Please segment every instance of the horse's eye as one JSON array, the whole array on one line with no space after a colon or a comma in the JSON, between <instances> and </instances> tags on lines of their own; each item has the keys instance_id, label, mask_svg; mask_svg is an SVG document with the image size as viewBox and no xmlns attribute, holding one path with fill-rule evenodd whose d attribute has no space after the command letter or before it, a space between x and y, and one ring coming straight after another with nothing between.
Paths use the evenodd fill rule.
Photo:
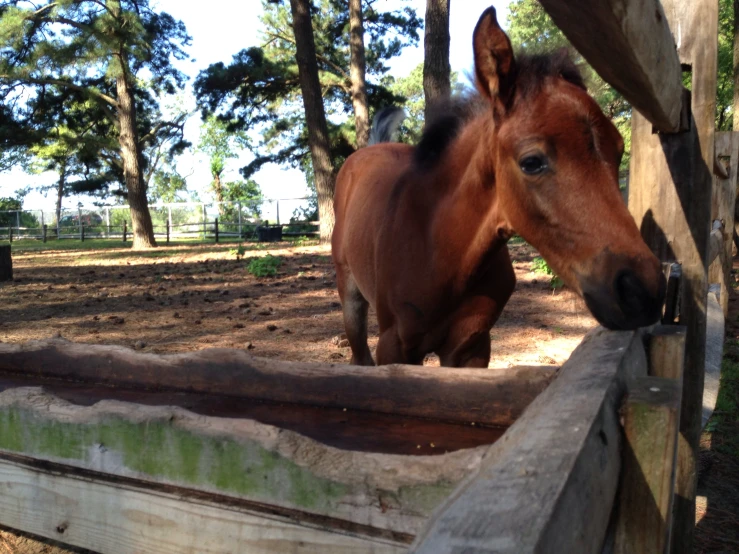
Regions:
<instances>
[{"instance_id":1,"label":"horse's eye","mask_svg":"<svg viewBox=\"0 0 739 554\"><path fill-rule=\"evenodd\" d=\"M545 171L548 167L546 158L540 155L531 155L520 160L519 164L522 172L528 175L538 175Z\"/></svg>"}]
</instances>

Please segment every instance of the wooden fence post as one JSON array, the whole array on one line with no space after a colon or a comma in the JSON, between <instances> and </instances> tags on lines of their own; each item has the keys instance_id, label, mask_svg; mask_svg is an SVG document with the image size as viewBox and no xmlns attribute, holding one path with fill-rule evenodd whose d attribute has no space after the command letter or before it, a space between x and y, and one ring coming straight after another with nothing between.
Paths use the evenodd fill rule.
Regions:
<instances>
[{"instance_id":1,"label":"wooden fence post","mask_svg":"<svg viewBox=\"0 0 739 554\"><path fill-rule=\"evenodd\" d=\"M715 151L717 158L728 158L730 163L727 178L716 175L713 193L712 212L712 219L722 222L721 235L721 245L719 257L717 261L709 265L709 283L718 283L720 287L719 301L725 318L728 314L728 302L731 289L731 280L733 233L735 224L734 210L736 201L737 170L739 163L739 132L718 132L715 138Z\"/></svg>"},{"instance_id":2,"label":"wooden fence post","mask_svg":"<svg viewBox=\"0 0 739 554\"><path fill-rule=\"evenodd\" d=\"M81 242L84 242L85 240L85 227L83 223L81 223L80 226L80 238Z\"/></svg>"},{"instance_id":3,"label":"wooden fence post","mask_svg":"<svg viewBox=\"0 0 739 554\"><path fill-rule=\"evenodd\" d=\"M219 225L218 218L215 218L215 242L218 243L219 243Z\"/></svg>"},{"instance_id":4,"label":"wooden fence post","mask_svg":"<svg viewBox=\"0 0 739 554\"><path fill-rule=\"evenodd\" d=\"M0 245L0 281L11 281L13 278L13 273L11 251L11 245Z\"/></svg>"},{"instance_id":5,"label":"wooden fence post","mask_svg":"<svg viewBox=\"0 0 739 554\"><path fill-rule=\"evenodd\" d=\"M12 226L9 226L9 233L8 238L9 236L9 242L12 243L13 241L13 230Z\"/></svg>"},{"instance_id":6,"label":"wooden fence post","mask_svg":"<svg viewBox=\"0 0 739 554\"><path fill-rule=\"evenodd\" d=\"M169 245L170 243L170 223L169 218L166 222L166 244Z\"/></svg>"},{"instance_id":7,"label":"wooden fence post","mask_svg":"<svg viewBox=\"0 0 739 554\"><path fill-rule=\"evenodd\" d=\"M123 225L123 234L122 238L124 243L126 242L127 234L127 222L128 221L124 220Z\"/></svg>"},{"instance_id":8,"label":"wooden fence post","mask_svg":"<svg viewBox=\"0 0 739 554\"><path fill-rule=\"evenodd\" d=\"M43 243L46 243L47 241L48 225L46 224L44 224L42 228L42 237Z\"/></svg>"},{"instance_id":9,"label":"wooden fence post","mask_svg":"<svg viewBox=\"0 0 739 554\"><path fill-rule=\"evenodd\" d=\"M687 131L676 134L654 134L652 125L635 111L632 120L632 148L629 207L646 241L663 261L677 260L682 266L679 324L686 326L685 361L675 495L672 553L692 552L695 519L696 467L702 419L702 405L705 373L708 239L711 229L711 203L715 154L714 141L716 88L718 4L714 0L664 0L663 7L675 37L679 31L678 52L681 62L692 71L692 92L686 92L683 109L689 124Z\"/></svg>"},{"instance_id":10,"label":"wooden fence post","mask_svg":"<svg viewBox=\"0 0 739 554\"><path fill-rule=\"evenodd\" d=\"M646 554L667 552L671 536L676 464L685 342L685 329L682 325L655 326L649 338L648 355L649 377L639 379L629 387L628 398L621 412L624 420L625 442L623 453L623 464L618 502L618 517L615 534L614 553L619 554Z\"/></svg>"}]
</instances>

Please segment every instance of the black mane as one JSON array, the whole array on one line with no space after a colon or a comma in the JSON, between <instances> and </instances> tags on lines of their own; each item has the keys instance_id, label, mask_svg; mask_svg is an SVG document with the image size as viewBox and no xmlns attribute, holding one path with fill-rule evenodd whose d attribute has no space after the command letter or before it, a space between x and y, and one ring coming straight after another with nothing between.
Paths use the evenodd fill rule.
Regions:
<instances>
[{"instance_id":1,"label":"black mane","mask_svg":"<svg viewBox=\"0 0 739 554\"><path fill-rule=\"evenodd\" d=\"M484 111L489 109L489 105L477 91L440 103L433 112L416 147L414 155L416 164L426 167L434 164L453 141L466 123ZM526 99L539 92L545 80L550 77L560 77L581 88L586 89L581 73L565 48L556 52L545 54L531 54L521 53L516 56L514 91L511 98L514 107L517 101Z\"/></svg>"}]
</instances>

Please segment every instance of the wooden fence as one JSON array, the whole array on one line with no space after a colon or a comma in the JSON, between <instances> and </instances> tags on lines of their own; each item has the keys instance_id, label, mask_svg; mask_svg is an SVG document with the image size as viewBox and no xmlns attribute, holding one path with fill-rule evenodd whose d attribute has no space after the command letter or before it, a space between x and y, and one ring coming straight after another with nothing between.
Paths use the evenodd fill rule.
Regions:
<instances>
[{"instance_id":1,"label":"wooden fence","mask_svg":"<svg viewBox=\"0 0 739 554\"><path fill-rule=\"evenodd\" d=\"M225 222L216 217L214 220L194 223L171 224L167 220L163 226L154 226L155 238L163 240L168 245L171 239L200 238L204 240L213 240L217 243L223 238L266 241L261 237L263 229L279 229L278 237L295 237L304 236L317 238L320 221L293 221L289 223L269 225L269 222L251 223ZM68 231L61 233L45 224L38 228L14 227L0 227L0 240L6 239L11 243L15 240L26 238L35 238L45 243L50 239L77 239L83 242L92 239L119 239L125 243L132 238L132 231L127 221L120 225L92 225L80 224L73 228L74 233Z\"/></svg>"}]
</instances>

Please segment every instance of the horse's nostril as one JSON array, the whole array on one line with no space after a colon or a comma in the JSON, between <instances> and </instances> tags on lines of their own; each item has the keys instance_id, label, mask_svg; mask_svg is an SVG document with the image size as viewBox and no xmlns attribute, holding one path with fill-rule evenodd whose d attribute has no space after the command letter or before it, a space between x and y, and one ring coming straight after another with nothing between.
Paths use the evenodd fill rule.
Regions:
<instances>
[{"instance_id":1,"label":"horse's nostril","mask_svg":"<svg viewBox=\"0 0 739 554\"><path fill-rule=\"evenodd\" d=\"M617 296L619 305L625 315L629 316L636 315L651 307L652 301L651 296L639 278L633 271L626 270L619 273L615 281L615 289Z\"/></svg>"}]
</instances>

